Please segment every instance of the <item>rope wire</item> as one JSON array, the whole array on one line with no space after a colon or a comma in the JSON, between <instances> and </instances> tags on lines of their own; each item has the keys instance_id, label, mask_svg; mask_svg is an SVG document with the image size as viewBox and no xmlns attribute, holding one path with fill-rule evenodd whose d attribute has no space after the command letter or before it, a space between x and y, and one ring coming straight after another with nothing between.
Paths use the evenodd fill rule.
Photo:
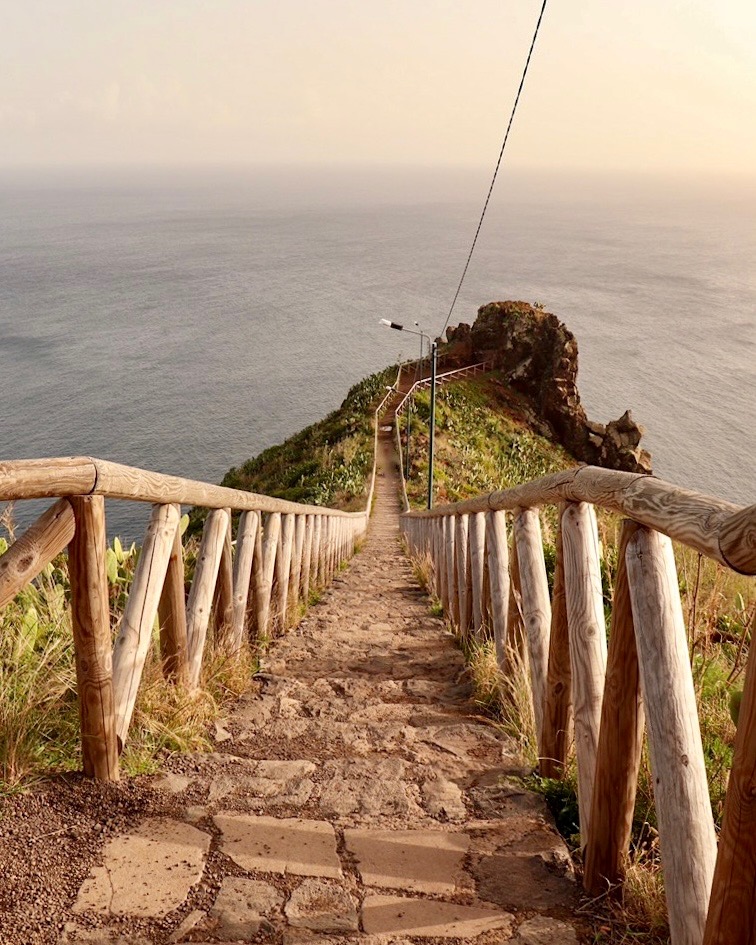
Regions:
<instances>
[{"instance_id":1,"label":"rope wire","mask_svg":"<svg viewBox=\"0 0 756 945\"><path fill-rule=\"evenodd\" d=\"M543 0L533 36L503 140L493 175L468 256L450 308L440 335L443 335L447 328L464 282L477 242L501 164L503 156L520 98L548 0Z\"/></svg>"}]
</instances>

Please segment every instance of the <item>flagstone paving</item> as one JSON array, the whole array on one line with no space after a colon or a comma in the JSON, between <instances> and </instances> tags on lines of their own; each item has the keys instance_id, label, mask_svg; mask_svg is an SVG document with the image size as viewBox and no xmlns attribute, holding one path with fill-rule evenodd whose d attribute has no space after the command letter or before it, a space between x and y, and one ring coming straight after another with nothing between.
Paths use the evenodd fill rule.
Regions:
<instances>
[{"instance_id":1,"label":"flagstone paving","mask_svg":"<svg viewBox=\"0 0 756 945\"><path fill-rule=\"evenodd\" d=\"M152 787L171 801L174 818L154 817L105 844L102 861L83 884L61 943L120 942L124 945L159 945L170 942L271 942L280 945L343 943L478 942L482 945L571 945L587 939L575 912L577 893L568 855L539 798L525 791L518 776L524 773L507 739L476 711L462 657L440 619L433 618L398 543L395 462L388 437L383 439L375 512L366 544L294 631L272 644L255 686L220 727L216 753L176 756Z\"/></svg>"}]
</instances>

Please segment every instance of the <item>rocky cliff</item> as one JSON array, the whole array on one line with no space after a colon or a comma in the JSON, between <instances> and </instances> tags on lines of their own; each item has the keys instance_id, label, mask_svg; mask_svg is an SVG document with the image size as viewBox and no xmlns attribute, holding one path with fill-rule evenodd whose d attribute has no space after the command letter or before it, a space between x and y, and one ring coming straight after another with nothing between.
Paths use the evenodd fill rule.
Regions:
<instances>
[{"instance_id":1,"label":"rocky cliff","mask_svg":"<svg viewBox=\"0 0 756 945\"><path fill-rule=\"evenodd\" d=\"M522 395L532 407L532 421L535 428L546 426L550 435L580 461L610 468L642 473L651 473L651 455L639 445L644 429L634 421L629 409L618 419L605 425L588 420L577 389L578 349L576 338L556 316L524 302L491 302L481 307L473 326L462 323L447 330L447 344L444 348L444 366L461 365L491 359L508 384Z\"/></svg>"}]
</instances>

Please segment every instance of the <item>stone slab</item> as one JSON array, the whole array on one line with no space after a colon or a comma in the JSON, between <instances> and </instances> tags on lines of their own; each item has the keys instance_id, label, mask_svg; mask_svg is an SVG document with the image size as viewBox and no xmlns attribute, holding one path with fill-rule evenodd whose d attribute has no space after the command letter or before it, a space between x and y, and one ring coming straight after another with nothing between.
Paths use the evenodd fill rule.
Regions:
<instances>
[{"instance_id":1,"label":"stone slab","mask_svg":"<svg viewBox=\"0 0 756 945\"><path fill-rule=\"evenodd\" d=\"M413 830L384 830L357 829L344 831L347 849L356 857L359 872L365 885L438 894L454 893L463 862L470 845L470 839L466 834L441 831Z\"/></svg>"},{"instance_id":2,"label":"stone slab","mask_svg":"<svg viewBox=\"0 0 756 945\"><path fill-rule=\"evenodd\" d=\"M484 856L475 867L474 872L478 894L481 899L498 905L506 909L534 911L574 906L576 902L576 886L571 874L560 875L553 872L541 856L509 855Z\"/></svg>"},{"instance_id":3,"label":"stone slab","mask_svg":"<svg viewBox=\"0 0 756 945\"><path fill-rule=\"evenodd\" d=\"M307 879L293 891L285 909L285 914L290 926L324 932L358 931L358 917L354 901L343 887L315 879Z\"/></svg>"},{"instance_id":4,"label":"stone slab","mask_svg":"<svg viewBox=\"0 0 756 945\"><path fill-rule=\"evenodd\" d=\"M128 915L138 917L163 917L183 903L191 887L200 880L210 843L209 835L183 822L158 818L145 821L136 831L114 838L105 846L103 866L94 867L82 886L73 908L74 913L91 912L103 915Z\"/></svg>"},{"instance_id":5,"label":"stone slab","mask_svg":"<svg viewBox=\"0 0 756 945\"><path fill-rule=\"evenodd\" d=\"M341 878L342 872L336 846L336 837L332 825L324 821L225 813L214 816L214 822L222 834L221 849L245 870L330 878Z\"/></svg>"},{"instance_id":6,"label":"stone slab","mask_svg":"<svg viewBox=\"0 0 756 945\"><path fill-rule=\"evenodd\" d=\"M210 912L209 918L214 924L214 935L231 940L250 939L261 931L267 923L264 916L279 907L283 902L283 896L276 888L266 883L239 877L226 877L223 881L215 902Z\"/></svg>"},{"instance_id":7,"label":"stone slab","mask_svg":"<svg viewBox=\"0 0 756 945\"><path fill-rule=\"evenodd\" d=\"M578 939L574 927L560 920L545 916L537 916L522 922L517 931L517 935L512 941L512 945L578 945Z\"/></svg>"},{"instance_id":8,"label":"stone slab","mask_svg":"<svg viewBox=\"0 0 756 945\"><path fill-rule=\"evenodd\" d=\"M404 898L396 896L370 895L363 902L362 919L364 931L372 935L406 935L412 937L461 938L466 940L495 929L509 929L513 921L512 914L481 906L469 906L430 900Z\"/></svg>"}]
</instances>

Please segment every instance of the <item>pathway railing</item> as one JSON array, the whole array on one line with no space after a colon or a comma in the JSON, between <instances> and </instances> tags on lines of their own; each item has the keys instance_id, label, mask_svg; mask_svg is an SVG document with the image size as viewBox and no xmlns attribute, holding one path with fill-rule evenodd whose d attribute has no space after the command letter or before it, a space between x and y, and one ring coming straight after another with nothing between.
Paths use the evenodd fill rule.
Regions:
<instances>
[{"instance_id":1,"label":"pathway railing","mask_svg":"<svg viewBox=\"0 0 756 945\"><path fill-rule=\"evenodd\" d=\"M672 942L676 945L754 945L756 933L756 645L751 650L721 833L717 849L672 538L742 574L756 575L756 505L745 509L650 477L592 467L580 467L489 495L401 517L401 528L413 553L427 553L433 563L435 590L458 633L465 638L493 635L500 671L506 675L512 647L521 644L528 664L542 775L560 777L566 763L571 727L574 731L581 841L584 851L584 885L593 895L621 881L629 843L645 724L647 728ZM607 647L595 506L623 515L610 635ZM553 592L549 594L538 509L557 504L559 525ZM507 544L507 513L511 513L512 545Z\"/></svg>"},{"instance_id":2,"label":"pathway railing","mask_svg":"<svg viewBox=\"0 0 756 945\"><path fill-rule=\"evenodd\" d=\"M194 690L198 687L211 617L217 645L238 654L248 633L261 640L290 626L312 589L325 586L366 530L376 473L374 465L366 510L354 513L295 503L86 457L0 462L0 501L51 498L56 502L0 557L0 609L7 604L60 553L68 548L72 628L75 649L84 774L103 780L118 780L118 759L126 741L142 673L152 640L155 620L159 617L161 662L165 676ZM105 499L127 499L154 505L114 644L110 619L106 557ZM185 598L184 555L180 530L181 504L208 509L189 593ZM240 513L234 537L232 513Z\"/></svg>"}]
</instances>

